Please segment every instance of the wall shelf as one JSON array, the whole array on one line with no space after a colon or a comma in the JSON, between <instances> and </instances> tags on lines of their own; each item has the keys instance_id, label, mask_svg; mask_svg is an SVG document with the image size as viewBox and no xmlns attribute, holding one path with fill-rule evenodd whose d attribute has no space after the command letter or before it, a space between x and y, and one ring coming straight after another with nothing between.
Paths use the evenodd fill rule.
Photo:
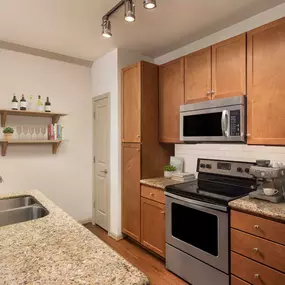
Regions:
<instances>
[{"instance_id":1,"label":"wall shelf","mask_svg":"<svg viewBox=\"0 0 285 285\"><path fill-rule=\"evenodd\" d=\"M62 141L60 140L8 140L0 140L0 143L2 150L1 152L2 156L5 156L7 152L8 145L22 145L39 144L48 144L52 145L52 153L55 154L56 154L59 146Z\"/></svg>"},{"instance_id":2,"label":"wall shelf","mask_svg":"<svg viewBox=\"0 0 285 285\"><path fill-rule=\"evenodd\" d=\"M7 115L20 116L40 117L52 118L52 122L53 124L58 123L60 117L62 116L66 116L67 114L58 113L46 112L28 111L16 110L0 109L1 119L1 127L5 127L6 123Z\"/></svg>"}]
</instances>

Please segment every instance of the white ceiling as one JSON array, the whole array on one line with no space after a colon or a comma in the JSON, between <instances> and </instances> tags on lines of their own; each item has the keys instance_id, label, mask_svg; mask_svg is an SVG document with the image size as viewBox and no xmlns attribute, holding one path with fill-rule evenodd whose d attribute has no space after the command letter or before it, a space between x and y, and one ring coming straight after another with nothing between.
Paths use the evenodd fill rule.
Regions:
<instances>
[{"instance_id":1,"label":"white ceiling","mask_svg":"<svg viewBox=\"0 0 285 285\"><path fill-rule=\"evenodd\" d=\"M157 0L158 8L149 12L142 7L143 0L136 0L136 22L131 24L124 21L123 8L111 16L113 38L109 39L101 38L101 18L110 8L120 1L118 0L0 0L0 40L11 42L89 60L94 60L116 47L121 47L137 51L149 56L156 57L184 45L273 7L285 2L285 0Z\"/></svg>"}]
</instances>

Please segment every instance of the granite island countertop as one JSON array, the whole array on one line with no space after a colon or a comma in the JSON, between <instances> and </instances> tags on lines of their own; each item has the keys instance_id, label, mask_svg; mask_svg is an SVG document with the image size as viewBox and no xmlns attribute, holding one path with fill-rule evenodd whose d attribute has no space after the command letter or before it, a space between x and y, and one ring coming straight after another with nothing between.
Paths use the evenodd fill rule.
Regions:
<instances>
[{"instance_id":1,"label":"granite island countertop","mask_svg":"<svg viewBox=\"0 0 285 285\"><path fill-rule=\"evenodd\" d=\"M146 185L152 187L158 188L164 190L165 190L166 186L170 185L179 184L183 182L176 181L168 178L162 177L155 177L157 178L144 179L140 180L140 182L141 184Z\"/></svg>"},{"instance_id":2,"label":"granite island countertop","mask_svg":"<svg viewBox=\"0 0 285 285\"><path fill-rule=\"evenodd\" d=\"M280 222L285 223L285 202L274 204L276 203L271 203L269 202L251 198L248 197L250 196L246 196L239 199L231 201L229 204L230 207L235 210L239 210L245 212L274 220Z\"/></svg>"},{"instance_id":3,"label":"granite island countertop","mask_svg":"<svg viewBox=\"0 0 285 285\"><path fill-rule=\"evenodd\" d=\"M120 256L107 245L83 226L77 222L53 203L37 190L25 192L4 195L0 195L0 199L9 197L25 195L32 195L49 211L49 215L39 219L21 223L0 227L0 273L1 279L0 283L4 285L38 284L51 285L65 284L71 285L75 284L102 285L144 285L149 284L147 277L137 269Z\"/></svg>"}]
</instances>

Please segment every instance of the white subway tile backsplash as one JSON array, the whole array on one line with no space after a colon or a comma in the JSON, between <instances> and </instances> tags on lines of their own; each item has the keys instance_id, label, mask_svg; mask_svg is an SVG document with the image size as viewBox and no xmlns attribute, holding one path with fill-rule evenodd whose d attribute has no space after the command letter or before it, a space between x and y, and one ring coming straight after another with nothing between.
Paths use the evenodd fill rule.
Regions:
<instances>
[{"instance_id":1,"label":"white subway tile backsplash","mask_svg":"<svg viewBox=\"0 0 285 285\"><path fill-rule=\"evenodd\" d=\"M254 146L245 145L239 144L176 144L175 147L175 156L184 158L186 172L195 173L196 169L197 159L200 158L207 158L227 160L240 161L254 161L257 159L268 159L274 162L285 162L285 147Z\"/></svg>"}]
</instances>

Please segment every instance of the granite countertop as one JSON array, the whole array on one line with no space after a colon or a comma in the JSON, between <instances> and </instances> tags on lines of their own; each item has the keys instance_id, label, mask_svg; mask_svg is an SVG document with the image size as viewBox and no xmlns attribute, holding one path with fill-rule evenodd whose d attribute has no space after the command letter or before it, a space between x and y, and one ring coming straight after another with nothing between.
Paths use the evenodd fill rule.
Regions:
<instances>
[{"instance_id":1,"label":"granite countertop","mask_svg":"<svg viewBox=\"0 0 285 285\"><path fill-rule=\"evenodd\" d=\"M149 284L147 277L137 269L120 256L107 245L83 226L78 223L53 203L37 190L25 192L5 195L0 196L2 198L24 195L32 195L49 211L49 215L45 217L35 220L6 226L0 227L0 268L1 284L11 285L28 284L34 285L37 284L51 285L66 284L70 285L74 284L103 285L144 285Z\"/></svg>"},{"instance_id":2,"label":"granite countertop","mask_svg":"<svg viewBox=\"0 0 285 285\"><path fill-rule=\"evenodd\" d=\"M243 211L248 213L255 214L259 216L264 216L265 218L269 218L280 222L285 223L285 202L279 203L278 204L272 203L265 201L260 200L251 198L248 196L245 197L241 198L230 202L229 205L232 209Z\"/></svg>"},{"instance_id":3,"label":"granite countertop","mask_svg":"<svg viewBox=\"0 0 285 285\"><path fill-rule=\"evenodd\" d=\"M158 188L164 190L165 190L166 186L171 185L183 183L178 181L177 181L163 177L155 177L157 178L144 179L140 180L140 182L141 184L149 186Z\"/></svg>"}]
</instances>

